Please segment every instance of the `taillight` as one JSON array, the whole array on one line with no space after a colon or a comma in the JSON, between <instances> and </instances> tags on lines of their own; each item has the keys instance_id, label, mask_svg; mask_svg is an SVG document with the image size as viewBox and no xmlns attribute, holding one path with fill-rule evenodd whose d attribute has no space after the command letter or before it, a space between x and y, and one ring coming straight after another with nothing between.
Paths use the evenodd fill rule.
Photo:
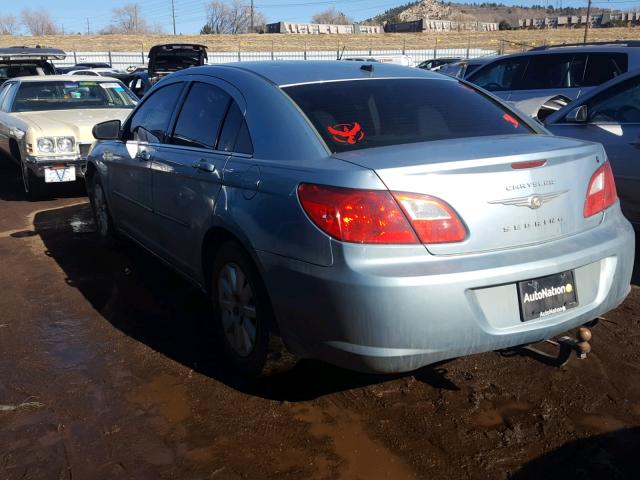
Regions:
<instances>
[{"instance_id":1,"label":"taillight","mask_svg":"<svg viewBox=\"0 0 640 480\"><path fill-rule=\"evenodd\" d=\"M584 209L584 217L586 218L594 215L604 210L614 204L618 198L613 175L610 164L607 160L593 175L590 180L587 192Z\"/></svg>"},{"instance_id":2,"label":"taillight","mask_svg":"<svg viewBox=\"0 0 640 480\"><path fill-rule=\"evenodd\" d=\"M393 193L394 196L409 219L418 235L421 242L426 244L461 242L466 238L466 228L457 214L447 203L437 198L425 195L402 193Z\"/></svg>"},{"instance_id":3,"label":"taillight","mask_svg":"<svg viewBox=\"0 0 640 480\"><path fill-rule=\"evenodd\" d=\"M298 194L302 207L314 223L324 232L341 241L359 243L396 244L439 243L463 241L466 236L466 229L455 212L445 202L430 196L402 193L390 193L386 191L353 189L307 184L301 184L298 188Z\"/></svg>"},{"instance_id":4,"label":"taillight","mask_svg":"<svg viewBox=\"0 0 640 480\"><path fill-rule=\"evenodd\" d=\"M302 206L313 222L322 230L336 239L347 242L362 243L395 244L407 244L418 243L418 240L408 221L389 192L383 191L351 189L307 184L301 184L298 188L298 194Z\"/></svg>"}]
</instances>

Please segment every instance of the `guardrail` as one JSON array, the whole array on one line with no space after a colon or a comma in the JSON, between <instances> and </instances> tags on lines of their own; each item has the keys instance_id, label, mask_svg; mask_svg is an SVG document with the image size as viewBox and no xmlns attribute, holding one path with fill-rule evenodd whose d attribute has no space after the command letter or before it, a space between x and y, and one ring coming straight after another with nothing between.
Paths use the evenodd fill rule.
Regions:
<instances>
[{"instance_id":1,"label":"guardrail","mask_svg":"<svg viewBox=\"0 0 640 480\"><path fill-rule=\"evenodd\" d=\"M409 55L416 64L425 60L433 58L450 57L473 58L492 55L496 55L498 51L479 48L432 48L417 50L404 49L392 50L350 50L328 51L260 51L208 52L208 64L214 64L249 61L288 60L334 60L338 58L372 56ZM72 66L78 63L89 62L101 62L110 64L113 68L122 69L135 66L145 66L147 62L147 52L94 52L68 51L66 60L54 61L55 66Z\"/></svg>"}]
</instances>

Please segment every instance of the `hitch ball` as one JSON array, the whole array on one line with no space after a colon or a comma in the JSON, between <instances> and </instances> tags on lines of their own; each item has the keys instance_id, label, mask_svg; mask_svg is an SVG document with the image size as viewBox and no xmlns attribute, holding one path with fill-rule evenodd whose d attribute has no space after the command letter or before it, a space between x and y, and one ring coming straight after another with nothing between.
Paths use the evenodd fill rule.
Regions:
<instances>
[{"instance_id":1,"label":"hitch ball","mask_svg":"<svg viewBox=\"0 0 640 480\"><path fill-rule=\"evenodd\" d=\"M587 354L591 352L591 346L589 342L592 338L592 334L590 330L585 327L581 327L576 334L576 337L578 342L575 347L576 348L576 352L579 358L585 358Z\"/></svg>"}]
</instances>

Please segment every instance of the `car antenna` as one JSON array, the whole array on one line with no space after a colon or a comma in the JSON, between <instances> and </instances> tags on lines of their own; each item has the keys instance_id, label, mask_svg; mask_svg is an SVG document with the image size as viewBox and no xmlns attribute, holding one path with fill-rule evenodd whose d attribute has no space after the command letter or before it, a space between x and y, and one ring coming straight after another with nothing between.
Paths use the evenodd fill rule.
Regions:
<instances>
[{"instance_id":1,"label":"car antenna","mask_svg":"<svg viewBox=\"0 0 640 480\"><path fill-rule=\"evenodd\" d=\"M374 67L373 64L366 64L364 65L360 66L361 70L367 71L371 73L374 71Z\"/></svg>"}]
</instances>

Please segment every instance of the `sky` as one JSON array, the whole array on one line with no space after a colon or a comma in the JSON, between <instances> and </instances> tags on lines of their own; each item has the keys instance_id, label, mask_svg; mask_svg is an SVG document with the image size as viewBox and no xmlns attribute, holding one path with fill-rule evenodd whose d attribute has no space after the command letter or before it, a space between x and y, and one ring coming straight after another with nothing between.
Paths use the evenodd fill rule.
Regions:
<instances>
[{"instance_id":1,"label":"sky","mask_svg":"<svg viewBox=\"0 0 640 480\"><path fill-rule=\"evenodd\" d=\"M12 14L18 16L23 8L40 9L48 10L58 24L63 26L65 32L87 32L87 26L91 32L98 31L110 22L112 9L128 3L139 3L145 17L151 23L161 25L167 34L171 32L171 0L113 0L100 2L95 0L21 0L17 1L1 0L0 15ZM408 0L254 0L255 8L267 17L268 22L285 21L308 22L312 15L332 6L358 21L368 18L391 8L407 3ZM187 34L198 33L205 22L205 8L206 0L174 0L175 6L177 32ZM640 9L640 0L593 0L594 6L625 10ZM500 3L523 5L546 4L557 5L560 0L507 0ZM586 0L562 0L562 6L586 7ZM459 3L473 3L464 0ZM478 4L484 0L475 0Z\"/></svg>"}]
</instances>

